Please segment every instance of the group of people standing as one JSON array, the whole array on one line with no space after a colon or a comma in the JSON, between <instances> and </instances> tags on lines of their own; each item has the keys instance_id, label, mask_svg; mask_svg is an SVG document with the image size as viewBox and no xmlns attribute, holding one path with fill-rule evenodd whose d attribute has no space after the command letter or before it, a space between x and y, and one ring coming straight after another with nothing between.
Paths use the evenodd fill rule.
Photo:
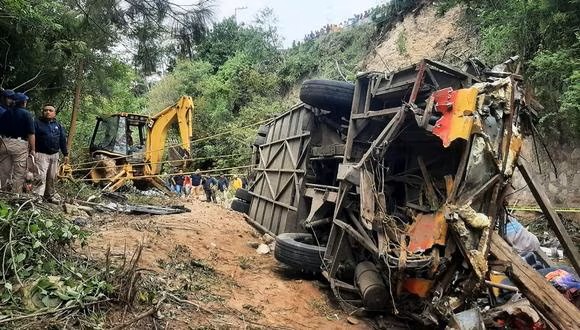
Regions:
<instances>
[{"instance_id":1,"label":"group of people standing","mask_svg":"<svg viewBox=\"0 0 580 330\"><path fill-rule=\"evenodd\" d=\"M201 171L199 169L190 175L186 174L185 175L181 169L178 174L170 177L168 182L171 190L178 195L187 197L192 196L197 197L201 196L202 191L205 193L206 201L217 203L218 199L225 200L227 197L227 193L230 189L234 191L245 186L244 180L234 175L231 183L223 173L216 178L209 175L201 175Z\"/></svg>"},{"instance_id":2,"label":"group of people standing","mask_svg":"<svg viewBox=\"0 0 580 330\"><path fill-rule=\"evenodd\" d=\"M44 197L51 202L58 198L54 186L58 171L60 151L64 157L64 161L68 163L68 154L65 128L56 120L57 111L53 104L43 104L41 117L35 119L32 114L27 108L29 97L23 93L16 93L11 90L3 90L0 94L0 189L19 193L27 191L26 187L30 187L34 193ZM32 179L36 173L37 184L33 186L30 182ZM31 174L31 168L37 172ZM33 166L28 166L30 161Z\"/></svg>"}]
</instances>

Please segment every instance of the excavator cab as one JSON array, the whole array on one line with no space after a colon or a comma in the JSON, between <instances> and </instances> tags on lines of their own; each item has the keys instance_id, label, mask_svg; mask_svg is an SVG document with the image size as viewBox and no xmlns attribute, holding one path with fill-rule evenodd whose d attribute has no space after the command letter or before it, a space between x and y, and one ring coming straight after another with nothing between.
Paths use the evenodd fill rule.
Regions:
<instances>
[{"instance_id":1,"label":"excavator cab","mask_svg":"<svg viewBox=\"0 0 580 330\"><path fill-rule=\"evenodd\" d=\"M129 156L127 160L131 162L143 161L144 157L144 153L146 142L147 125L148 117L139 115L127 114L117 114L103 118L101 117L97 118L97 122L90 142L90 154L101 153L111 156Z\"/></svg>"}]
</instances>

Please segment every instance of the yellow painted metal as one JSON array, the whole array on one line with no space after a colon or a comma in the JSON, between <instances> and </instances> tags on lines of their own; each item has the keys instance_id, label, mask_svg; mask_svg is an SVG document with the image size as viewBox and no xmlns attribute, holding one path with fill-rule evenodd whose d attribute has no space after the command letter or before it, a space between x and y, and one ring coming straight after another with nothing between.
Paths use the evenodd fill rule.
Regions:
<instances>
[{"instance_id":1,"label":"yellow painted metal","mask_svg":"<svg viewBox=\"0 0 580 330\"><path fill-rule=\"evenodd\" d=\"M455 91L448 89L438 91L435 98L436 104L436 108L442 115L433 128L433 132L436 136L440 137L445 147L449 146L451 142L459 138L468 140L473 130L478 91L475 87L464 89L460 89Z\"/></svg>"},{"instance_id":2,"label":"yellow painted metal","mask_svg":"<svg viewBox=\"0 0 580 330\"><path fill-rule=\"evenodd\" d=\"M147 137L146 145L145 162L150 163L145 166L144 175L159 174L161 167L161 161L165 151L167 133L172 123L177 122L182 143L181 146L189 155L190 151L190 141L192 137L192 118L194 107L192 98L188 96L182 96L175 105L166 108L151 118L148 124L149 131Z\"/></svg>"},{"instance_id":3,"label":"yellow painted metal","mask_svg":"<svg viewBox=\"0 0 580 330\"><path fill-rule=\"evenodd\" d=\"M474 121L474 114L476 107L478 90L475 88L469 88L467 89L461 89L457 91L457 95L453 106L451 122L448 141L450 142L458 138L461 138L467 140L471 134Z\"/></svg>"}]
</instances>

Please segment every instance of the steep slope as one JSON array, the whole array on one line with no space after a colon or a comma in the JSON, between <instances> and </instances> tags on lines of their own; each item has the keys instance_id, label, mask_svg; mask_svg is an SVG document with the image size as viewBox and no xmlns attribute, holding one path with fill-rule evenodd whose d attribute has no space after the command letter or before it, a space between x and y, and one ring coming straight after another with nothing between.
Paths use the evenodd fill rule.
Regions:
<instances>
[{"instance_id":1,"label":"steep slope","mask_svg":"<svg viewBox=\"0 0 580 330\"><path fill-rule=\"evenodd\" d=\"M456 6L442 15L438 15L436 5L429 5L419 8L407 15L389 31L384 36L378 44L371 51L360 66L364 71L391 71L417 62L424 58L439 60L461 67L463 61L472 56L477 57L479 38L465 18L465 8L461 6ZM538 156L542 166L538 166L531 138L526 138L522 151L523 157L529 160L537 178L545 188L548 195L552 202L559 206L570 207L580 207L580 147L572 142L565 145L560 144L555 141L550 141L548 149L556 162L557 176L553 169L546 151L539 146ZM516 189L515 193L510 196L510 203L524 205L534 205L535 201L520 174L515 172L513 185Z\"/></svg>"},{"instance_id":2,"label":"steep slope","mask_svg":"<svg viewBox=\"0 0 580 330\"><path fill-rule=\"evenodd\" d=\"M460 65L463 60L475 53L477 37L466 26L462 25L464 13L464 7L456 6L442 15L438 15L436 5L428 5L419 8L407 15L389 31L385 35L382 40L368 55L361 65L363 69L369 71L391 71L415 63L424 58L443 60L449 63Z\"/></svg>"}]
</instances>

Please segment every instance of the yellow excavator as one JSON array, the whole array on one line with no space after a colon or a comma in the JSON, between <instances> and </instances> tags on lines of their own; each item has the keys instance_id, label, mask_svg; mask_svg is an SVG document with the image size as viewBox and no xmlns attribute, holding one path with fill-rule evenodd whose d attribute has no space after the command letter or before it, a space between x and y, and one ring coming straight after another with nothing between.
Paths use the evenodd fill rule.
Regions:
<instances>
[{"instance_id":1,"label":"yellow excavator","mask_svg":"<svg viewBox=\"0 0 580 330\"><path fill-rule=\"evenodd\" d=\"M166 149L170 149L177 158L170 162L173 167L185 167L190 156L190 143L192 135L192 118L194 107L192 98L188 96L182 96L175 104L166 108L152 117L136 114L120 113L105 117L98 117L90 143L90 150L91 156L95 163L89 174L95 184L107 183L102 190L109 191L116 191L131 179L137 189L145 189L153 186L167 193L168 189L164 183L157 175L161 172L164 154ZM176 125L182 142L166 146L169 129Z\"/></svg>"}]
</instances>

